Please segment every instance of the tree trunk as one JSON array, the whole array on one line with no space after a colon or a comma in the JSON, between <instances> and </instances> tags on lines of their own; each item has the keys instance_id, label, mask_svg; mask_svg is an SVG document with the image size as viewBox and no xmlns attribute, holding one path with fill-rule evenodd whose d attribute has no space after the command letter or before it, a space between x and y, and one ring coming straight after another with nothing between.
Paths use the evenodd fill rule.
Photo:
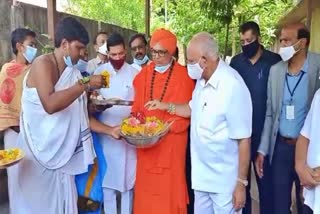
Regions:
<instances>
[{"instance_id":1,"label":"tree trunk","mask_svg":"<svg viewBox=\"0 0 320 214\"><path fill-rule=\"evenodd\" d=\"M233 27L232 32L232 57L235 55L237 50L236 49L236 42L237 44L236 37L236 31Z\"/></svg>"},{"instance_id":2,"label":"tree trunk","mask_svg":"<svg viewBox=\"0 0 320 214\"><path fill-rule=\"evenodd\" d=\"M224 61L226 59L228 47L229 33L230 24L229 21L226 25L226 35L225 40L224 55Z\"/></svg>"}]
</instances>

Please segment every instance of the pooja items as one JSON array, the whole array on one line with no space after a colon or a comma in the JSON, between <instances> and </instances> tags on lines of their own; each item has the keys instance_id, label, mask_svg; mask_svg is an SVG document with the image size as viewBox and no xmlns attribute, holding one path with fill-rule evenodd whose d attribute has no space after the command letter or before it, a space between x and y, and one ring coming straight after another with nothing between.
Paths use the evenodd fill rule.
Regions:
<instances>
[{"instance_id":1,"label":"pooja items","mask_svg":"<svg viewBox=\"0 0 320 214\"><path fill-rule=\"evenodd\" d=\"M153 146L157 144L163 136L164 137L168 132L173 122L169 123L163 121L155 117L151 116L152 117L147 117L141 112L135 112L137 113L132 113L130 117L124 119L121 125L121 130L120 134L125 140L128 144L137 148L148 148Z\"/></svg>"}]
</instances>

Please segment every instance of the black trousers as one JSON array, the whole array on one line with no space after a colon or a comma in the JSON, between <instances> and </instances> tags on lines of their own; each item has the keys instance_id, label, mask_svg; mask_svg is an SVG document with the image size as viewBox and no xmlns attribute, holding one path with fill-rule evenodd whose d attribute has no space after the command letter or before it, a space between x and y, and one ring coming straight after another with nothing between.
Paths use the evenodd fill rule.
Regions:
<instances>
[{"instance_id":1,"label":"black trousers","mask_svg":"<svg viewBox=\"0 0 320 214\"><path fill-rule=\"evenodd\" d=\"M274 207L274 214L291 214L290 208L292 203L291 196L293 184L295 184L296 190L296 202L297 206L298 214L303 214L302 210L303 206L301 197L300 193L301 189L300 182L297 174L295 170L295 145L291 145L285 142L281 141L278 136L275 148L272 163L272 175Z\"/></svg>"},{"instance_id":2,"label":"black trousers","mask_svg":"<svg viewBox=\"0 0 320 214\"><path fill-rule=\"evenodd\" d=\"M313 214L313 211L306 205L304 205L303 208L303 214Z\"/></svg>"},{"instance_id":3,"label":"black trousers","mask_svg":"<svg viewBox=\"0 0 320 214\"><path fill-rule=\"evenodd\" d=\"M260 214L273 214L272 185L271 168L268 156L266 156L264 163L264 176L260 179L257 174L255 167L254 167L254 171L257 183L259 194L259 206ZM250 191L251 189L251 168L249 168L248 175L248 181L249 183L246 189L246 202L245 206L242 211L243 214L255 214L253 213L252 212L252 204ZM256 139L253 135L251 145L251 162L254 166L254 164L257 154L258 147L260 142L260 137Z\"/></svg>"}]
</instances>

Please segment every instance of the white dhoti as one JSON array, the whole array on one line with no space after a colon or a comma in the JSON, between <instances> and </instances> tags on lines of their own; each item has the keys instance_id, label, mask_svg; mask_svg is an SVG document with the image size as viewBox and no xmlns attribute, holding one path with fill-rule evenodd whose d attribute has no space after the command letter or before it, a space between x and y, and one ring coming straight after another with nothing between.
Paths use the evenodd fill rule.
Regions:
<instances>
[{"instance_id":1,"label":"white dhoti","mask_svg":"<svg viewBox=\"0 0 320 214\"><path fill-rule=\"evenodd\" d=\"M19 133L15 132L13 129L9 128L4 131L4 143L5 149L15 148L14 147L15 144L16 146L16 142L18 138ZM14 186L14 183L12 183L14 177L16 177L16 166L13 166L8 168L7 167L8 184L9 188L10 186ZM14 199L12 196L13 194L13 190L14 189L10 188L8 190L10 200L9 201L9 207L12 207L12 205L11 205ZM11 210L10 213L13 213Z\"/></svg>"},{"instance_id":2,"label":"white dhoti","mask_svg":"<svg viewBox=\"0 0 320 214\"><path fill-rule=\"evenodd\" d=\"M216 193L211 193L198 191L194 191L195 196L194 213L197 214L239 214L242 212L240 211L236 212L233 207L232 198L232 194Z\"/></svg>"},{"instance_id":3,"label":"white dhoti","mask_svg":"<svg viewBox=\"0 0 320 214\"><path fill-rule=\"evenodd\" d=\"M11 203L10 204L12 214L77 214L77 193L74 179L74 175L83 173L88 170L88 165L93 163L95 155L92 143L92 138L89 127L88 115L86 109L87 105L85 93L81 96L65 109L59 112L49 115L45 111L35 88L27 88L24 82L24 88L22 98L22 110L20 124L20 133L17 142L13 147L21 148L25 153L25 158L12 169L15 169L15 176L10 177L9 188L12 193L10 196ZM55 91L63 90L72 86L76 83L81 76L80 72L73 68L66 68L55 87Z\"/></svg>"},{"instance_id":4,"label":"white dhoti","mask_svg":"<svg viewBox=\"0 0 320 214\"><path fill-rule=\"evenodd\" d=\"M105 213L112 214L117 214L117 195L118 191L114 190L115 189L103 188L104 200L104 209ZM128 190L130 191L120 192L121 204L121 209L120 207L121 212L119 213L124 214L130 214L132 213L133 203L133 190Z\"/></svg>"}]
</instances>

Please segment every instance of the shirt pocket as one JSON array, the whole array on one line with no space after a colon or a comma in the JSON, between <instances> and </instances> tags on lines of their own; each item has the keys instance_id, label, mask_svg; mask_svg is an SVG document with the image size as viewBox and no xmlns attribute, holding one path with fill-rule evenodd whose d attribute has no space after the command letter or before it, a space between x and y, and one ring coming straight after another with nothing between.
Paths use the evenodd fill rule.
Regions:
<instances>
[{"instance_id":1,"label":"shirt pocket","mask_svg":"<svg viewBox=\"0 0 320 214\"><path fill-rule=\"evenodd\" d=\"M207 143L212 143L218 140L224 140L225 138L224 129L225 131L226 127L225 115L220 107L217 106L216 108L212 107L211 109L208 105L208 108L206 108L202 111L201 116L200 122L198 128L199 135L202 142Z\"/></svg>"},{"instance_id":2,"label":"shirt pocket","mask_svg":"<svg viewBox=\"0 0 320 214\"><path fill-rule=\"evenodd\" d=\"M122 90L123 98L125 100L127 100L132 101L134 98L134 90L132 82L124 82Z\"/></svg>"}]
</instances>

